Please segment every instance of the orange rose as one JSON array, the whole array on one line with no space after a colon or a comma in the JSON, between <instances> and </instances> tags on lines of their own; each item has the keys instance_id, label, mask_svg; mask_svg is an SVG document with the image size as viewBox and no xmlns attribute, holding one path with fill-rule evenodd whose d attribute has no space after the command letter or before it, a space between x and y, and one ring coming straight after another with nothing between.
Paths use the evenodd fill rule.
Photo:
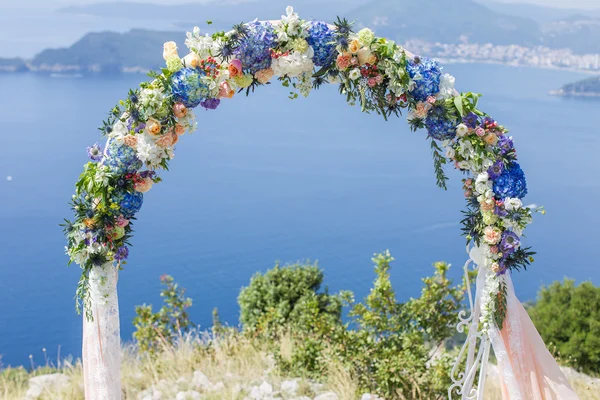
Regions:
<instances>
[{"instance_id":1,"label":"orange rose","mask_svg":"<svg viewBox=\"0 0 600 400\"><path fill-rule=\"evenodd\" d=\"M355 54L360 50L361 46L360 42L356 39L352 41L349 46L349 51L354 54Z\"/></svg>"},{"instance_id":2,"label":"orange rose","mask_svg":"<svg viewBox=\"0 0 600 400\"><path fill-rule=\"evenodd\" d=\"M178 135L183 135L185 132L185 128L184 126L180 124L176 124L175 127L175 133Z\"/></svg>"},{"instance_id":3,"label":"orange rose","mask_svg":"<svg viewBox=\"0 0 600 400\"><path fill-rule=\"evenodd\" d=\"M497 144L498 140L498 139L497 135L493 133L489 133L482 139L484 140L486 144L491 145L493 146Z\"/></svg>"},{"instance_id":4,"label":"orange rose","mask_svg":"<svg viewBox=\"0 0 600 400\"><path fill-rule=\"evenodd\" d=\"M130 135L126 135L128 136L125 136L123 140L124 140L125 145L130 146L128 147L135 148L137 145L137 137Z\"/></svg>"},{"instance_id":5,"label":"orange rose","mask_svg":"<svg viewBox=\"0 0 600 400\"><path fill-rule=\"evenodd\" d=\"M227 81L223 81L220 85L218 96L220 98L231 98L234 96L235 92Z\"/></svg>"},{"instance_id":6,"label":"orange rose","mask_svg":"<svg viewBox=\"0 0 600 400\"><path fill-rule=\"evenodd\" d=\"M160 122L152 118L151 118L147 121L146 125L146 129L149 134L154 135L158 135L161 131L161 127L162 129Z\"/></svg>"}]
</instances>

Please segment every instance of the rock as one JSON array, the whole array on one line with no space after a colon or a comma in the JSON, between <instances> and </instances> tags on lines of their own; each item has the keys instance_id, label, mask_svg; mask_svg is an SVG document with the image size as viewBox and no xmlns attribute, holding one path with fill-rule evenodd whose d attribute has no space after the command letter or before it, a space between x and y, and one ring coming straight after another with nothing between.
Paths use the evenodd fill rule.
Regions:
<instances>
[{"instance_id":1,"label":"rock","mask_svg":"<svg viewBox=\"0 0 600 400\"><path fill-rule=\"evenodd\" d=\"M25 396L25 400L31 400L39 398L42 394L48 390L58 390L68 384L70 378L64 374L58 373L54 374L42 375L34 377L29 379L29 386Z\"/></svg>"},{"instance_id":2,"label":"rock","mask_svg":"<svg viewBox=\"0 0 600 400\"><path fill-rule=\"evenodd\" d=\"M280 387L282 392L283 392L289 395L295 395L299 389L299 385L298 380L294 379L295 380L286 380L282 382Z\"/></svg>"},{"instance_id":3,"label":"rock","mask_svg":"<svg viewBox=\"0 0 600 400\"><path fill-rule=\"evenodd\" d=\"M260 393L264 396L268 396L272 394L273 392L273 386L269 383L265 381L263 381L263 382L259 387Z\"/></svg>"},{"instance_id":4,"label":"rock","mask_svg":"<svg viewBox=\"0 0 600 400\"><path fill-rule=\"evenodd\" d=\"M218 382L212 386L211 391L222 391L225 387L224 383L222 382Z\"/></svg>"},{"instance_id":5,"label":"rock","mask_svg":"<svg viewBox=\"0 0 600 400\"><path fill-rule=\"evenodd\" d=\"M325 392L315 397L314 400L338 400L338 395L333 392Z\"/></svg>"},{"instance_id":6,"label":"rock","mask_svg":"<svg viewBox=\"0 0 600 400\"><path fill-rule=\"evenodd\" d=\"M384 400L384 399L377 396L377 395L366 393L361 396L361 400Z\"/></svg>"},{"instance_id":7,"label":"rock","mask_svg":"<svg viewBox=\"0 0 600 400\"><path fill-rule=\"evenodd\" d=\"M178 392L176 396L176 400L201 400L201 394L196 391L191 390L183 392Z\"/></svg>"},{"instance_id":8,"label":"rock","mask_svg":"<svg viewBox=\"0 0 600 400\"><path fill-rule=\"evenodd\" d=\"M209 391L212 390L213 386L212 382L209 379L203 372L199 371L194 371L193 377L192 380L192 385L197 388L205 391Z\"/></svg>"}]
</instances>

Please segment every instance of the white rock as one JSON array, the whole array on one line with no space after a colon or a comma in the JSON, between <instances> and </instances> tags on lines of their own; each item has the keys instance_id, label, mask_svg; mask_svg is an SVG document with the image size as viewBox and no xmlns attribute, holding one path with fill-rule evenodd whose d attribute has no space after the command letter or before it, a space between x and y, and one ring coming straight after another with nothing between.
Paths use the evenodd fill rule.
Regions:
<instances>
[{"instance_id":1,"label":"white rock","mask_svg":"<svg viewBox=\"0 0 600 400\"><path fill-rule=\"evenodd\" d=\"M262 397L271 395L273 392L273 386L269 383L265 381L263 381L263 382L259 387L260 393L264 396Z\"/></svg>"},{"instance_id":2,"label":"white rock","mask_svg":"<svg viewBox=\"0 0 600 400\"><path fill-rule=\"evenodd\" d=\"M378 397L378 396L373 394L369 394L367 393L362 395L361 400L385 400L382 398Z\"/></svg>"},{"instance_id":3,"label":"white rock","mask_svg":"<svg viewBox=\"0 0 600 400\"><path fill-rule=\"evenodd\" d=\"M195 371L193 375L192 381L192 385L197 388L202 389L206 391L212 390L213 386L212 382L209 379L203 372L199 371Z\"/></svg>"},{"instance_id":4,"label":"white rock","mask_svg":"<svg viewBox=\"0 0 600 400\"><path fill-rule=\"evenodd\" d=\"M281 391L289 395L295 395L299 388L299 385L298 380L294 379L295 380L287 380L282 382L281 385Z\"/></svg>"},{"instance_id":5,"label":"white rock","mask_svg":"<svg viewBox=\"0 0 600 400\"><path fill-rule=\"evenodd\" d=\"M191 391L179 392L178 392L176 396L176 400L201 400L201 395L200 393L196 391L190 390Z\"/></svg>"},{"instance_id":6,"label":"white rock","mask_svg":"<svg viewBox=\"0 0 600 400\"><path fill-rule=\"evenodd\" d=\"M225 387L224 383L222 382L218 382L212 386L211 390L214 391L222 391Z\"/></svg>"},{"instance_id":7,"label":"white rock","mask_svg":"<svg viewBox=\"0 0 600 400\"><path fill-rule=\"evenodd\" d=\"M325 392L315 397L314 400L338 400L338 395L332 392Z\"/></svg>"},{"instance_id":8,"label":"white rock","mask_svg":"<svg viewBox=\"0 0 600 400\"><path fill-rule=\"evenodd\" d=\"M42 394L48 390L58 390L68 384L70 378L64 374L58 373L54 374L42 375L34 377L29 379L29 386L25 396L25 400L31 400L39 398Z\"/></svg>"}]
</instances>

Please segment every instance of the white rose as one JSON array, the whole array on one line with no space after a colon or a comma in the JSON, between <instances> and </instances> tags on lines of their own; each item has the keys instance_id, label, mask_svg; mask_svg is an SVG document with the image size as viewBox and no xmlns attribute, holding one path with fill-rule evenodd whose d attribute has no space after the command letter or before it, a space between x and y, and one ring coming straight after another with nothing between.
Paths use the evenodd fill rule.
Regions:
<instances>
[{"instance_id":1,"label":"white rose","mask_svg":"<svg viewBox=\"0 0 600 400\"><path fill-rule=\"evenodd\" d=\"M201 59L199 55L194 52L190 52L190 53L186 55L183 59L183 62L186 67L190 67L195 68L199 66L200 64Z\"/></svg>"},{"instance_id":2,"label":"white rose","mask_svg":"<svg viewBox=\"0 0 600 400\"><path fill-rule=\"evenodd\" d=\"M468 132L468 128L465 124L461 123L456 128L456 132L458 137L464 137Z\"/></svg>"},{"instance_id":3,"label":"white rose","mask_svg":"<svg viewBox=\"0 0 600 400\"><path fill-rule=\"evenodd\" d=\"M521 208L522 206L522 201L518 198L506 198L504 204L506 210L509 211L517 210Z\"/></svg>"},{"instance_id":4,"label":"white rose","mask_svg":"<svg viewBox=\"0 0 600 400\"><path fill-rule=\"evenodd\" d=\"M476 183L483 182L488 182L489 178L489 176L487 172L483 172L479 174L478 175L476 179Z\"/></svg>"},{"instance_id":5,"label":"white rose","mask_svg":"<svg viewBox=\"0 0 600 400\"><path fill-rule=\"evenodd\" d=\"M353 69L352 69L349 74L349 78L353 80L357 80L361 75L360 70L357 68Z\"/></svg>"},{"instance_id":6,"label":"white rose","mask_svg":"<svg viewBox=\"0 0 600 400\"><path fill-rule=\"evenodd\" d=\"M455 155L455 151L454 148L450 147L447 147L446 150L446 157L450 159L454 159Z\"/></svg>"},{"instance_id":7,"label":"white rose","mask_svg":"<svg viewBox=\"0 0 600 400\"><path fill-rule=\"evenodd\" d=\"M372 53L370 49L366 47L362 47L358 52L357 55L359 62L360 65L365 65L369 59Z\"/></svg>"}]
</instances>

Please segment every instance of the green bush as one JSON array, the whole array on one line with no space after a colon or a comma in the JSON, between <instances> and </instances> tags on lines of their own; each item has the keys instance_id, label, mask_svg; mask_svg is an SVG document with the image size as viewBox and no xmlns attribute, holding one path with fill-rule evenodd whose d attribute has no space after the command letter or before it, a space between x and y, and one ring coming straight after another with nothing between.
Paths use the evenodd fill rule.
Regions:
<instances>
[{"instance_id":1,"label":"green bush","mask_svg":"<svg viewBox=\"0 0 600 400\"><path fill-rule=\"evenodd\" d=\"M277 348L279 341L273 341L276 359L283 372L317 378L325 377L331 365L340 365L359 381L361 391L379 394L387 399L436 399L446 397L452 360L443 349L442 342L452 335L463 297L464 287L454 287L446 275L450 265L443 263L435 263L435 276L423 280L424 286L421 296L403 303L397 301L389 276L390 264L394 258L387 252L374 256L376 279L370 293L362 303L355 303L352 293L344 292L324 302L322 295L316 293L323 279L322 273L313 266L295 266L284 271L279 266L263 275L255 275L251 284L240 296L243 322L259 326L269 325L270 329L258 331L270 336L278 334L291 336L293 350ZM341 301L350 307L350 321L344 325L339 319ZM300 290L295 289L295 283L299 283Z\"/></svg>"},{"instance_id":2,"label":"green bush","mask_svg":"<svg viewBox=\"0 0 600 400\"><path fill-rule=\"evenodd\" d=\"M160 280L164 287L160 294L165 304L158 312L154 313L151 305L142 305L135 308L136 316L133 321L134 326L136 330L133 335L137 342L140 351L144 353L154 354L161 349L172 346L177 337L189 331L194 326L190 320L186 309L192 305L192 298L185 298L185 289L179 287L172 277L168 275L163 275Z\"/></svg>"},{"instance_id":3,"label":"green bush","mask_svg":"<svg viewBox=\"0 0 600 400\"><path fill-rule=\"evenodd\" d=\"M332 323L340 323L341 317L342 301L340 295L330 295L327 290L319 292L323 279L323 273L316 264L296 264L288 266L277 265L263 274L258 273L253 276L248 287L242 289L238 298L240 309L240 321L246 330L259 330L268 331L290 324L303 324L316 315L322 316Z\"/></svg>"},{"instance_id":4,"label":"green bush","mask_svg":"<svg viewBox=\"0 0 600 400\"><path fill-rule=\"evenodd\" d=\"M564 282L555 282L549 286L541 289L536 303L528 308L528 312L542 337L548 346L555 346L561 358L566 360L577 369L587 373L600 373L600 287L596 287L589 281L576 286L573 280L564 279Z\"/></svg>"}]
</instances>

